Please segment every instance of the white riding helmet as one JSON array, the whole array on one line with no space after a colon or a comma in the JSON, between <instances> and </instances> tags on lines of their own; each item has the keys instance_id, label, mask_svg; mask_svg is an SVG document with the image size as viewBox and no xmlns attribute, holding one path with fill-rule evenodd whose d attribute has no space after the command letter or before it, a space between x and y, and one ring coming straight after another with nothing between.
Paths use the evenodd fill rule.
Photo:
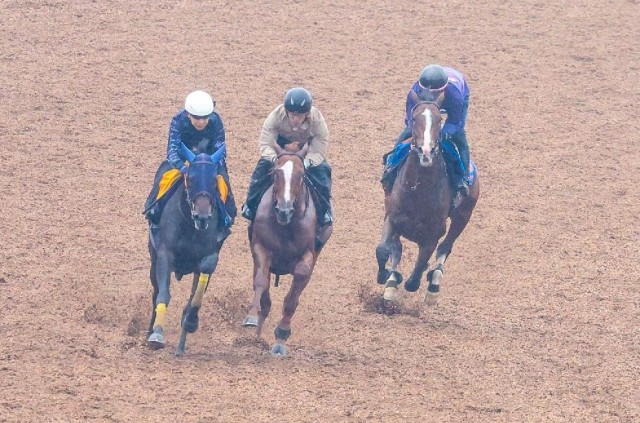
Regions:
<instances>
[{"instance_id":1,"label":"white riding helmet","mask_svg":"<svg viewBox=\"0 0 640 423\"><path fill-rule=\"evenodd\" d=\"M215 103L212 97L204 91L198 90L193 92L192 92L186 97L185 104L185 110L191 115L200 117L209 116L213 112L215 107Z\"/></svg>"}]
</instances>

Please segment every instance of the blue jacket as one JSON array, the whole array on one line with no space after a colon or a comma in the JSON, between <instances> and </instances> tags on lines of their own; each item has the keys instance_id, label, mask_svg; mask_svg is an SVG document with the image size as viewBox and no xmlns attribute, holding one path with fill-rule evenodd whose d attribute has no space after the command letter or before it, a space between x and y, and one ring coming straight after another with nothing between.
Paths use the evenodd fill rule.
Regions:
<instances>
[{"instance_id":1,"label":"blue jacket","mask_svg":"<svg viewBox=\"0 0 640 423\"><path fill-rule=\"evenodd\" d=\"M167 150L167 158L169 162L174 168L181 169L185 164L185 159L182 155L180 147L181 141L194 152L212 154L225 144L225 133L222 121L219 115L215 112L211 114L208 124L202 131L198 131L191 123L188 113L183 109L173 117L170 126ZM220 162L226 170L226 165L223 158Z\"/></svg>"},{"instance_id":2,"label":"blue jacket","mask_svg":"<svg viewBox=\"0 0 640 423\"><path fill-rule=\"evenodd\" d=\"M465 107L470 93L468 85L463 74L454 68L444 67L445 71L448 76L448 84L445 90L444 100L441 106L447 113L447 118L441 132L443 135L448 134L454 134L464 129L466 121L466 112ZM412 119L411 118L411 113L417 102L411 98L410 93L407 95L405 123L408 128L411 128ZM410 91L417 93L419 98L423 90L417 80Z\"/></svg>"}]
</instances>

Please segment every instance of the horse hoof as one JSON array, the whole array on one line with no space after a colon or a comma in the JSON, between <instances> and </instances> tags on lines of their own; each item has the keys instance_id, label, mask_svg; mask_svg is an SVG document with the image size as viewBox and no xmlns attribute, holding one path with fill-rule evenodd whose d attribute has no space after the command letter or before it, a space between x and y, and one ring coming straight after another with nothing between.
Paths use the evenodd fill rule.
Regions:
<instances>
[{"instance_id":1,"label":"horse hoof","mask_svg":"<svg viewBox=\"0 0 640 423\"><path fill-rule=\"evenodd\" d=\"M270 352L272 356L283 357L287 356L287 349L285 345L283 344L275 343L270 350Z\"/></svg>"},{"instance_id":2,"label":"horse hoof","mask_svg":"<svg viewBox=\"0 0 640 423\"><path fill-rule=\"evenodd\" d=\"M436 305L438 300L439 294L440 293L434 293L436 294L427 291L424 301L427 305L432 306Z\"/></svg>"},{"instance_id":3,"label":"horse hoof","mask_svg":"<svg viewBox=\"0 0 640 423\"><path fill-rule=\"evenodd\" d=\"M258 317L256 316L251 316L247 315L243 320L242 325L244 327L257 327L258 325Z\"/></svg>"},{"instance_id":4,"label":"horse hoof","mask_svg":"<svg viewBox=\"0 0 640 423\"><path fill-rule=\"evenodd\" d=\"M394 287L386 287L383 296L384 300L391 301L397 301L398 299L398 289Z\"/></svg>"},{"instance_id":5,"label":"horse hoof","mask_svg":"<svg viewBox=\"0 0 640 423\"><path fill-rule=\"evenodd\" d=\"M418 277L415 279L411 278L405 283L405 289L410 292L414 292L418 290L420 286L421 283Z\"/></svg>"},{"instance_id":6,"label":"horse hoof","mask_svg":"<svg viewBox=\"0 0 640 423\"><path fill-rule=\"evenodd\" d=\"M161 349L165 347L166 342L162 333L153 332L149 337L147 341L148 346L152 349L156 350Z\"/></svg>"},{"instance_id":7,"label":"horse hoof","mask_svg":"<svg viewBox=\"0 0 640 423\"><path fill-rule=\"evenodd\" d=\"M384 270L378 271L377 279L377 283L380 284L385 284L389 278L391 274L391 272L385 269Z\"/></svg>"},{"instance_id":8,"label":"horse hoof","mask_svg":"<svg viewBox=\"0 0 640 423\"><path fill-rule=\"evenodd\" d=\"M424 301L426 304L432 306L437 304L437 301L440 294L439 289L439 285L437 284L430 283L428 286ZM440 273L442 272L437 272Z\"/></svg>"},{"instance_id":9,"label":"horse hoof","mask_svg":"<svg viewBox=\"0 0 640 423\"><path fill-rule=\"evenodd\" d=\"M199 319L197 315L196 315L194 319L192 316L186 316L183 320L182 324L182 328L188 333L192 333L196 332L199 326Z\"/></svg>"}]
</instances>

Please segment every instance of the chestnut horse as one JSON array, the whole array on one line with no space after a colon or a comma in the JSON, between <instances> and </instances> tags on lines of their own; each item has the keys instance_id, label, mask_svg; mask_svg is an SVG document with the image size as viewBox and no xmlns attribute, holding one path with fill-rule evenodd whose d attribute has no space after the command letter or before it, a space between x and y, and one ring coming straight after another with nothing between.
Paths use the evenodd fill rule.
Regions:
<instances>
[{"instance_id":1,"label":"chestnut horse","mask_svg":"<svg viewBox=\"0 0 640 423\"><path fill-rule=\"evenodd\" d=\"M393 301L397 299L397 287L402 281L402 276L397 270L402 254L401 236L417 244L419 248L417 260L412 273L404 285L407 291L414 292L418 290L423 273L429 268L429 260L437 246L435 267L427 274L428 286L424 301L432 305L436 303L440 290L440 285L444 272L444 263L452 250L453 244L466 226L479 197L479 181L477 177L469 188L469 195L461 199L450 185L440 144L440 134L442 119L440 108L442 96L432 101L422 101L417 104L412 112L413 124L412 128L411 150L392 188L385 197L385 218L383 226L381 241L376 250L378 268L377 283L385 284L384 299ZM391 255L391 268L387 269L386 264ZM447 232L447 221L450 217L450 224ZM439 244L439 240L446 234L444 240Z\"/></svg>"},{"instance_id":2,"label":"chestnut horse","mask_svg":"<svg viewBox=\"0 0 640 423\"><path fill-rule=\"evenodd\" d=\"M299 152L287 151L276 145L277 158L272 171L273 184L264 194L256 212L256 216L249 229L250 244L254 263L253 286L254 296L247 315L242 322L243 326L256 327L256 336L261 337L263 325L271 309L271 300L269 292L271 272L276 275L276 287L280 275L289 274L293 275L293 282L284 300L282 317L275 329L275 343L271 349L272 355L287 356L286 340L291 336L291 321L299 302L300 295L308 284L320 251L330 236L332 226L326 227L320 235L322 241L317 244L317 219L316 210L310 189L305 182L305 170L303 160L308 148L308 142Z\"/></svg>"}]
</instances>

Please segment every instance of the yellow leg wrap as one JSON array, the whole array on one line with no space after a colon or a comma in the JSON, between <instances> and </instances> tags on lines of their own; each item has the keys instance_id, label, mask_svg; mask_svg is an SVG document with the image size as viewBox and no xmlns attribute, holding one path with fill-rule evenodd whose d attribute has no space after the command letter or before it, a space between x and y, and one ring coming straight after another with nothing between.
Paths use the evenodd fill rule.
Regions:
<instances>
[{"instance_id":1,"label":"yellow leg wrap","mask_svg":"<svg viewBox=\"0 0 640 423\"><path fill-rule=\"evenodd\" d=\"M156 317L154 323L154 328L159 327L157 326L164 327L166 318L166 316L167 304L161 303L156 305Z\"/></svg>"},{"instance_id":2,"label":"yellow leg wrap","mask_svg":"<svg viewBox=\"0 0 640 423\"><path fill-rule=\"evenodd\" d=\"M210 278L210 274L201 274L198 281L198 285L191 304L194 307L200 307L202 303L203 296L209 282Z\"/></svg>"}]
</instances>

